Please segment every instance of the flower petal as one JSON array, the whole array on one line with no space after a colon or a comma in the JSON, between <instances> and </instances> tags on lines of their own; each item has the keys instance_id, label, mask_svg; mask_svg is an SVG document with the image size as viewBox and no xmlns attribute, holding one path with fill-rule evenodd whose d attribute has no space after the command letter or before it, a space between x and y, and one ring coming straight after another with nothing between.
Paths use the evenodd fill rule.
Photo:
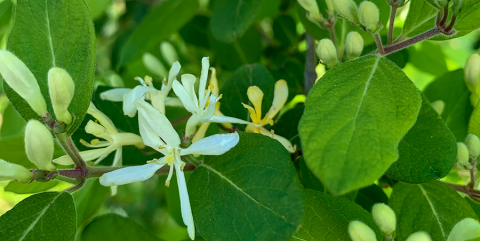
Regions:
<instances>
[{"instance_id":1,"label":"flower petal","mask_svg":"<svg viewBox=\"0 0 480 241\"><path fill-rule=\"evenodd\" d=\"M184 106L180 99L176 97L167 97L165 101L165 106L175 107L179 107L184 108Z\"/></svg>"},{"instance_id":2,"label":"flower petal","mask_svg":"<svg viewBox=\"0 0 480 241\"><path fill-rule=\"evenodd\" d=\"M182 84L179 83L178 80L174 80L173 87L173 89L175 93L180 99L186 110L190 112L190 113L194 113L196 112L198 108L198 104L193 101L192 98L192 97Z\"/></svg>"},{"instance_id":3,"label":"flower petal","mask_svg":"<svg viewBox=\"0 0 480 241\"><path fill-rule=\"evenodd\" d=\"M190 154L207 155L219 155L223 154L231 149L238 144L239 140L239 135L235 132L236 133L222 134L218 134L207 137L198 141L194 143L186 149L182 149L180 153L181 156Z\"/></svg>"},{"instance_id":4,"label":"flower petal","mask_svg":"<svg viewBox=\"0 0 480 241\"><path fill-rule=\"evenodd\" d=\"M182 84L187 92L190 98L195 104L195 106L197 106L199 105L198 101L197 96L194 89L196 80L196 77L193 75L189 74L185 74L181 76L182 82Z\"/></svg>"},{"instance_id":5,"label":"flower petal","mask_svg":"<svg viewBox=\"0 0 480 241\"><path fill-rule=\"evenodd\" d=\"M180 197L181 207L181 211L184 224L187 226L188 233L190 238L193 240L195 239L195 230L193 217L190 203L189 198L188 191L183 171L181 171L181 165L176 164L175 167L176 174Z\"/></svg>"},{"instance_id":6,"label":"flower petal","mask_svg":"<svg viewBox=\"0 0 480 241\"><path fill-rule=\"evenodd\" d=\"M134 104L136 100L140 99L148 92L153 91L157 91L157 90L151 87L145 86L136 86L134 89L124 95L123 104L123 108L124 114L129 116L130 117L134 117L136 113L137 110Z\"/></svg>"},{"instance_id":7,"label":"flower petal","mask_svg":"<svg viewBox=\"0 0 480 241\"><path fill-rule=\"evenodd\" d=\"M203 123L197 131L192 139L192 143L194 143L204 138L210 124L210 122L205 122L207 123Z\"/></svg>"},{"instance_id":8,"label":"flower petal","mask_svg":"<svg viewBox=\"0 0 480 241\"><path fill-rule=\"evenodd\" d=\"M160 151L159 146L161 146L166 145L156 133L152 130L150 126L147 122L142 114L141 113L138 117L139 123L139 130L144 144L153 148L158 151L163 152L164 151Z\"/></svg>"},{"instance_id":9,"label":"flower petal","mask_svg":"<svg viewBox=\"0 0 480 241\"><path fill-rule=\"evenodd\" d=\"M282 79L283 80L278 80L275 85L274 97L271 108L269 110L266 114L267 118L273 119L274 116L282 109L286 102L288 97L288 86L286 81Z\"/></svg>"},{"instance_id":10,"label":"flower petal","mask_svg":"<svg viewBox=\"0 0 480 241\"><path fill-rule=\"evenodd\" d=\"M216 69L214 67L210 67L210 71L212 72L210 79L210 85L212 85L214 87L212 91L213 94L215 94L215 96L219 96L219 88L218 81L216 75Z\"/></svg>"},{"instance_id":11,"label":"flower petal","mask_svg":"<svg viewBox=\"0 0 480 241\"><path fill-rule=\"evenodd\" d=\"M207 121L214 115L216 108L215 103L216 105L216 96L212 94L209 98L209 103L207 107L203 111L202 115L199 119L201 123L203 123Z\"/></svg>"},{"instance_id":12,"label":"flower petal","mask_svg":"<svg viewBox=\"0 0 480 241\"><path fill-rule=\"evenodd\" d=\"M167 85L166 90L170 91L172 87L173 81L176 77L178 74L180 70L181 66L178 61L177 61L173 63L171 68L169 72L168 80L168 84Z\"/></svg>"},{"instance_id":13,"label":"flower petal","mask_svg":"<svg viewBox=\"0 0 480 241\"><path fill-rule=\"evenodd\" d=\"M87 108L87 113L89 114L99 121L102 126L110 133L112 134L114 133L118 133L118 131L113 123L110 118L105 115L104 113L97 109L93 103L91 102L90 101L90 105L88 109Z\"/></svg>"},{"instance_id":14,"label":"flower petal","mask_svg":"<svg viewBox=\"0 0 480 241\"><path fill-rule=\"evenodd\" d=\"M220 123L230 123L243 124L247 124L259 126L251 122L246 121L238 118L224 116L220 116L214 115L208 120L209 122Z\"/></svg>"},{"instance_id":15,"label":"flower petal","mask_svg":"<svg viewBox=\"0 0 480 241\"><path fill-rule=\"evenodd\" d=\"M181 141L177 133L167 118L157 110L143 100L135 101L136 108L137 107L139 112L144 120L143 125L146 125L150 127L150 129L166 142L166 144L172 147L177 147L180 145Z\"/></svg>"},{"instance_id":16,"label":"flower petal","mask_svg":"<svg viewBox=\"0 0 480 241\"><path fill-rule=\"evenodd\" d=\"M106 91L105 91L100 94L100 98L103 100L113 101L114 102L122 102L124 94L125 94L131 91L133 89L125 88L116 88Z\"/></svg>"},{"instance_id":17,"label":"flower petal","mask_svg":"<svg viewBox=\"0 0 480 241\"><path fill-rule=\"evenodd\" d=\"M144 181L152 177L158 169L165 165L160 165L156 163L151 163L143 165L127 167L123 168L107 173L103 174L100 178L100 183L104 186L115 186L127 184L140 181Z\"/></svg>"},{"instance_id":18,"label":"flower petal","mask_svg":"<svg viewBox=\"0 0 480 241\"><path fill-rule=\"evenodd\" d=\"M263 91L258 87L256 86L250 86L247 90L247 95L250 101L253 105L256 112L256 116L259 120L261 119L262 111L262 103L264 95Z\"/></svg>"},{"instance_id":19,"label":"flower petal","mask_svg":"<svg viewBox=\"0 0 480 241\"><path fill-rule=\"evenodd\" d=\"M204 102L205 96L205 92L207 83L209 67L209 59L208 57L204 57L203 59L202 57L202 69L200 79L199 89L198 93L199 97L199 103L206 103Z\"/></svg>"},{"instance_id":20,"label":"flower petal","mask_svg":"<svg viewBox=\"0 0 480 241\"><path fill-rule=\"evenodd\" d=\"M85 151L82 151L79 153L83 160L85 161L89 161L94 160L102 156L107 155L114 151L117 148L114 146L108 146L110 147L103 148L93 149ZM54 163L62 165L73 165L74 163L72 159L67 155L65 155L60 157L53 160Z\"/></svg>"}]
</instances>

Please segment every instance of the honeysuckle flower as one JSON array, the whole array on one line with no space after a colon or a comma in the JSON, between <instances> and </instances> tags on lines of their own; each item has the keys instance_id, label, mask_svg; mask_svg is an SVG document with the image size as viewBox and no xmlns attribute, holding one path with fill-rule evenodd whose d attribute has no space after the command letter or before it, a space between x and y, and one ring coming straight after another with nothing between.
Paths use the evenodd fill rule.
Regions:
<instances>
[{"instance_id":1,"label":"honeysuckle flower","mask_svg":"<svg viewBox=\"0 0 480 241\"><path fill-rule=\"evenodd\" d=\"M181 156L193 154L206 155L220 155L228 151L236 145L239 141L239 137L238 133L222 134L217 134L198 141L184 149L180 147L181 140L177 133L167 118L161 113L143 100L138 100L134 103L139 112L138 116L139 120L140 133L146 145L163 154L164 157L150 161L146 165L127 167L104 174L100 179L100 183L105 186L122 185L139 181L144 181L152 177L156 171L166 165L170 166L170 170L165 185L168 187L173 174L173 170L175 169L180 196L182 217L184 222L187 227L190 238L193 240L195 235L194 223L183 169L186 164L181 160Z\"/></svg>"},{"instance_id":2,"label":"honeysuckle flower","mask_svg":"<svg viewBox=\"0 0 480 241\"><path fill-rule=\"evenodd\" d=\"M199 127L192 139L192 143L204 138L209 126L211 122L205 122ZM219 90L218 81L216 77L216 72L215 68L211 67L210 69L212 73L211 76L210 81L210 85L213 86L212 92L215 96L219 96ZM224 116L224 115L220 110L220 102L216 102L214 115L217 116ZM232 124L227 122L220 123L227 129L230 130L234 129Z\"/></svg>"},{"instance_id":3,"label":"honeysuckle flower","mask_svg":"<svg viewBox=\"0 0 480 241\"><path fill-rule=\"evenodd\" d=\"M151 101L153 106L162 113L165 114L165 106L182 106L181 102L177 98L167 97L172 87L173 82L181 69L179 62L174 62L169 72L168 79L163 81L162 85L160 90L157 90L153 85L151 77L147 76L143 79L139 77L135 78L142 84L132 89L122 88L109 90L101 93L100 97L105 100L116 101L123 101L123 108L124 114L130 117L135 117L137 110L134 104L135 101L145 97Z\"/></svg>"},{"instance_id":4,"label":"honeysuckle flower","mask_svg":"<svg viewBox=\"0 0 480 241\"><path fill-rule=\"evenodd\" d=\"M72 124L72 114L68 110L68 108L74 95L75 85L71 77L67 71L58 67L54 67L49 70L48 75L48 82L49 92L52 104L57 121L61 123Z\"/></svg>"},{"instance_id":5,"label":"honeysuckle flower","mask_svg":"<svg viewBox=\"0 0 480 241\"><path fill-rule=\"evenodd\" d=\"M293 153L295 149L290 142L290 141L283 137L275 134L271 131L266 130L263 126L268 124L273 125L273 119L285 104L288 97L288 86L286 80L278 80L275 85L274 97L273 102L271 107L262 120L262 102L264 94L262 90L258 86L253 86L249 87L247 91L247 95L250 101L254 105L252 107L243 103L242 104L249 112L252 123L247 126L246 131L248 132L259 133L264 135L269 136L278 141L290 152Z\"/></svg>"},{"instance_id":6,"label":"honeysuckle flower","mask_svg":"<svg viewBox=\"0 0 480 241\"><path fill-rule=\"evenodd\" d=\"M187 122L185 133L185 136L189 138L195 134L197 125L207 122L223 123L227 122L229 123L248 124L250 123L237 118L222 116L224 115L215 115L216 109L216 103L222 98L213 93L214 88L213 84L207 87L207 83L209 66L209 58L205 56L202 60L202 68L198 93L198 98L194 89L194 85L196 81L196 76L189 74L185 74L181 76L182 84L178 80L174 80L173 85L173 89L175 93L180 99L187 111L189 111L192 115Z\"/></svg>"},{"instance_id":7,"label":"honeysuckle flower","mask_svg":"<svg viewBox=\"0 0 480 241\"><path fill-rule=\"evenodd\" d=\"M23 183L26 183L33 180L33 173L31 172L26 168L20 165L12 163L6 162L5 160L1 159L0 160L0 181L12 180L16 180Z\"/></svg>"},{"instance_id":8,"label":"honeysuckle flower","mask_svg":"<svg viewBox=\"0 0 480 241\"><path fill-rule=\"evenodd\" d=\"M25 131L25 139L24 137L26 153L29 160L36 165L39 169L49 171L54 171L56 168L52 163L54 151L54 142L51 133L44 124L37 120L32 119L27 123Z\"/></svg>"},{"instance_id":9,"label":"honeysuckle flower","mask_svg":"<svg viewBox=\"0 0 480 241\"><path fill-rule=\"evenodd\" d=\"M108 155L114 151L116 151L113 166L122 166L122 146L133 145L141 149L145 148L141 137L132 133L120 133L116 128L112 121L104 114L96 108L94 104L91 102L87 113L94 117L100 124L90 120L85 127L86 132L104 140L94 139L89 143L83 140L80 141L84 145L95 149L80 152L81 157L86 161L90 161L95 160L94 165L95 165L105 159ZM74 163L69 156L65 155L54 160L54 162L63 165L70 165Z\"/></svg>"},{"instance_id":10,"label":"honeysuckle flower","mask_svg":"<svg viewBox=\"0 0 480 241\"><path fill-rule=\"evenodd\" d=\"M41 92L37 81L35 77L28 67L20 59L10 52L5 50L0 50L0 73L3 77L6 83L21 97L26 100L26 101L37 114L42 117L47 117L47 106L44 98Z\"/></svg>"}]
</instances>

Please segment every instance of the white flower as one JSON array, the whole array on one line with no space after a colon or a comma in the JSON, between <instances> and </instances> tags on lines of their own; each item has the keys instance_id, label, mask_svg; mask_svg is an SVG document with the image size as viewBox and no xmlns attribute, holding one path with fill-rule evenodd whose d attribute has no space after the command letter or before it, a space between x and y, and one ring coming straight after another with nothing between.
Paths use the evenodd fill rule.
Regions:
<instances>
[{"instance_id":1,"label":"white flower","mask_svg":"<svg viewBox=\"0 0 480 241\"><path fill-rule=\"evenodd\" d=\"M165 113L165 106L177 106L182 107L182 105L178 98L167 97L172 87L173 81L179 73L181 67L179 63L175 62L169 72L168 80L164 80L162 84L161 90L158 90L153 86L151 77L146 76L144 81L141 77L136 77L136 80L140 81L141 85L137 86L133 89L123 88L119 88L106 91L100 94L100 97L105 100L116 101L123 101L123 108L124 114L133 117L136 115L137 110L134 104L135 101L144 97L151 100L153 106L162 113Z\"/></svg>"},{"instance_id":2,"label":"white flower","mask_svg":"<svg viewBox=\"0 0 480 241\"><path fill-rule=\"evenodd\" d=\"M176 80L173 83L173 89L175 93L180 99L187 111L189 111L192 115L187 122L186 131L185 136L191 138L195 133L197 124L208 122L225 123L252 124L250 123L236 118L217 115L215 115L217 101L222 98L213 93L214 87L213 85L209 85L206 91L209 66L209 58L205 56L202 60L202 69L200 78L200 82L198 90L198 99L194 89L194 85L196 81L196 76L189 74L185 74L181 76L182 83Z\"/></svg>"},{"instance_id":3,"label":"white flower","mask_svg":"<svg viewBox=\"0 0 480 241\"><path fill-rule=\"evenodd\" d=\"M180 196L182 216L184 222L187 226L189 235L193 241L195 234L194 223L190 205L187 187L183 170L185 163L181 160L181 156L193 154L204 155L220 155L228 151L236 145L239 141L239 137L237 133L225 134L217 134L198 141L185 149L180 148L181 141L177 133L167 118L161 113L143 100L139 100L134 103L139 112L139 119L140 133L146 145L151 147L164 155L162 158L153 160L144 165L123 168L103 175L100 179L100 183L105 186L121 185L139 181L143 181L152 177L158 169L166 165L170 165L170 170L165 185L169 186L173 173L173 169L175 169Z\"/></svg>"},{"instance_id":4,"label":"white flower","mask_svg":"<svg viewBox=\"0 0 480 241\"><path fill-rule=\"evenodd\" d=\"M81 157L86 161L97 160L93 163L96 165L107 157L111 152L116 151L113 166L122 166L122 146L134 145L143 150L144 146L141 136L131 133L120 133L116 128L111 120L107 116L97 109L93 103L90 103L87 113L91 115L98 120L99 124L93 121L88 122L85 128L86 132L100 138L105 139L101 141L97 139L92 140L90 144L81 139L82 144L88 147L95 148L95 149L80 152ZM74 163L69 156L65 155L54 160L55 163L63 165L70 165Z\"/></svg>"},{"instance_id":5,"label":"white flower","mask_svg":"<svg viewBox=\"0 0 480 241\"><path fill-rule=\"evenodd\" d=\"M23 183L26 183L33 180L33 173L31 172L26 168L20 165L12 163L6 162L5 160L1 159L0 160L0 181L12 180L16 180Z\"/></svg>"}]
</instances>

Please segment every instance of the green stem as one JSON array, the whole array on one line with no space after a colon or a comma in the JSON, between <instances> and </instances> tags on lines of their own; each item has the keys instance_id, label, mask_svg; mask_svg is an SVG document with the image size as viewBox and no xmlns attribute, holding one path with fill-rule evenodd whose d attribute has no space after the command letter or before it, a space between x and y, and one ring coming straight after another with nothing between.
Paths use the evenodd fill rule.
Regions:
<instances>
[{"instance_id":1,"label":"green stem","mask_svg":"<svg viewBox=\"0 0 480 241\"><path fill-rule=\"evenodd\" d=\"M57 176L55 179L63 182L75 185L78 185L80 182L70 178L62 176Z\"/></svg>"},{"instance_id":2,"label":"green stem","mask_svg":"<svg viewBox=\"0 0 480 241\"><path fill-rule=\"evenodd\" d=\"M385 55L401 50L419 42L429 39L437 35L442 33L441 29L436 28L434 28L430 30L415 37L399 43L389 46L385 47L384 51L385 51L383 55Z\"/></svg>"},{"instance_id":3,"label":"green stem","mask_svg":"<svg viewBox=\"0 0 480 241\"><path fill-rule=\"evenodd\" d=\"M86 171L87 170L87 166L85 162L80 155L78 150L73 142L73 140L64 132L62 133L55 133L55 134L66 154L70 156L76 167L81 169L82 170Z\"/></svg>"}]
</instances>

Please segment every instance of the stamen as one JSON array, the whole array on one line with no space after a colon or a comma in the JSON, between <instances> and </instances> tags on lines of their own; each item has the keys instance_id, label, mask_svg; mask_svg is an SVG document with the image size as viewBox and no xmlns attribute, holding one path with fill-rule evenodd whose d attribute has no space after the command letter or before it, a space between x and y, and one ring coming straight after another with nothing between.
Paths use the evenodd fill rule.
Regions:
<instances>
[{"instance_id":1,"label":"stamen","mask_svg":"<svg viewBox=\"0 0 480 241\"><path fill-rule=\"evenodd\" d=\"M134 80L139 81L141 85L145 86L145 82L142 78L137 76L137 77L134 78Z\"/></svg>"},{"instance_id":2,"label":"stamen","mask_svg":"<svg viewBox=\"0 0 480 241\"><path fill-rule=\"evenodd\" d=\"M170 186L170 182L169 181L165 183L165 186L168 187Z\"/></svg>"},{"instance_id":3,"label":"stamen","mask_svg":"<svg viewBox=\"0 0 480 241\"><path fill-rule=\"evenodd\" d=\"M96 145L99 144L100 140L98 139L93 139L91 142L92 145Z\"/></svg>"},{"instance_id":4,"label":"stamen","mask_svg":"<svg viewBox=\"0 0 480 241\"><path fill-rule=\"evenodd\" d=\"M185 163L182 163L181 167L180 168L182 172L184 171Z\"/></svg>"},{"instance_id":5,"label":"stamen","mask_svg":"<svg viewBox=\"0 0 480 241\"><path fill-rule=\"evenodd\" d=\"M171 155L169 155L166 159L166 160L168 164L169 165L173 165L174 163L174 157Z\"/></svg>"},{"instance_id":6,"label":"stamen","mask_svg":"<svg viewBox=\"0 0 480 241\"><path fill-rule=\"evenodd\" d=\"M147 75L146 77L145 75L145 82L148 86L152 87L153 83L152 85L152 79L153 81L152 77L151 77Z\"/></svg>"},{"instance_id":7,"label":"stamen","mask_svg":"<svg viewBox=\"0 0 480 241\"><path fill-rule=\"evenodd\" d=\"M156 163L157 161L157 159L154 159L150 161L147 161L147 164Z\"/></svg>"},{"instance_id":8,"label":"stamen","mask_svg":"<svg viewBox=\"0 0 480 241\"><path fill-rule=\"evenodd\" d=\"M84 140L82 139L80 139L80 143L85 146L88 147L90 146L90 144Z\"/></svg>"}]
</instances>

